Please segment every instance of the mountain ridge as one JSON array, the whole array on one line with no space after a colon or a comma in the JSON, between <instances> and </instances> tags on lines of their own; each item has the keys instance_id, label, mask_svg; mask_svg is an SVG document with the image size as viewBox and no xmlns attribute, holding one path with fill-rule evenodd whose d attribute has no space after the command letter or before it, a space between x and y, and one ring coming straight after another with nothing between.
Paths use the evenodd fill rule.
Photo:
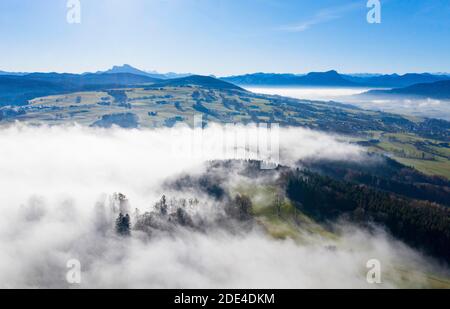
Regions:
<instances>
[{"instance_id":1,"label":"mountain ridge","mask_svg":"<svg viewBox=\"0 0 450 309\"><path fill-rule=\"evenodd\" d=\"M104 71L99 71L94 74L109 74L126 73L130 74L146 76L148 77L160 79L164 79L168 78L164 75L159 73L150 73L136 68L128 64L125 64L121 66L114 65L111 69Z\"/></svg>"},{"instance_id":2,"label":"mountain ridge","mask_svg":"<svg viewBox=\"0 0 450 309\"><path fill-rule=\"evenodd\" d=\"M275 85L298 86L344 86L348 87L353 86L357 86L357 84L351 81L345 79L335 70L324 72L311 72L305 75L297 75L289 73L284 74L268 73L258 73L239 76L223 77L222 80L239 85Z\"/></svg>"},{"instance_id":3,"label":"mountain ridge","mask_svg":"<svg viewBox=\"0 0 450 309\"><path fill-rule=\"evenodd\" d=\"M244 86L313 86L354 87L364 87L387 88L406 87L421 83L430 83L445 80L450 80L450 75L438 75L427 73L409 73L401 75L397 74L383 75L365 73L363 74L341 74L334 70L324 72L312 72L305 75L297 75L289 73L280 74L274 73L258 73L225 77L220 78L223 80Z\"/></svg>"},{"instance_id":4,"label":"mountain ridge","mask_svg":"<svg viewBox=\"0 0 450 309\"><path fill-rule=\"evenodd\" d=\"M186 73L176 73L172 72L166 73L160 73L156 71L146 71L138 69L128 64L125 64L120 66L116 65L111 68L111 69L104 71L99 71L94 74L107 74L126 73L145 76L153 78L162 79L169 79L180 78L189 76L194 74Z\"/></svg>"},{"instance_id":5,"label":"mountain ridge","mask_svg":"<svg viewBox=\"0 0 450 309\"><path fill-rule=\"evenodd\" d=\"M371 90L360 95L362 96L384 96L421 97L433 99L450 99L450 80L444 80L431 83L423 83L415 84L411 86L400 88L396 88L389 90Z\"/></svg>"},{"instance_id":6,"label":"mountain ridge","mask_svg":"<svg viewBox=\"0 0 450 309\"><path fill-rule=\"evenodd\" d=\"M240 86L318 86L341 87L363 87L386 88L398 88L411 86L415 84L436 82L444 80L450 80L450 73L408 73L401 75L396 73L392 74L366 73L342 74L333 69L325 72L310 72L306 74L282 73L266 73L260 72L241 75L226 76L218 79ZM94 73L87 72L82 74L62 73L51 73L55 74L88 75L96 74L98 75L111 74L130 74L143 76L162 80L183 78L195 75L190 73L161 73L154 71L147 71L139 69L128 64L116 65L105 71L98 71ZM0 76L24 76L36 74L51 74L49 73L40 73L10 72L0 71Z\"/></svg>"}]
</instances>

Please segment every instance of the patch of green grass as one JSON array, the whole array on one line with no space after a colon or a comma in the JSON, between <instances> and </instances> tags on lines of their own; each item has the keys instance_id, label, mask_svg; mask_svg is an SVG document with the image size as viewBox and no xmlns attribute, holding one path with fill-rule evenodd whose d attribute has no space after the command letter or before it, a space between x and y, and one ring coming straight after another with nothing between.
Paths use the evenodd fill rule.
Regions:
<instances>
[{"instance_id":1,"label":"patch of green grass","mask_svg":"<svg viewBox=\"0 0 450 309\"><path fill-rule=\"evenodd\" d=\"M411 133L394 133L372 132L365 132L372 138L378 140L378 143L374 143L369 149L371 151L390 154L392 158L405 165L412 167L425 174L434 176L435 175L444 177L450 180L450 149L438 141L417 136Z\"/></svg>"},{"instance_id":2,"label":"patch of green grass","mask_svg":"<svg viewBox=\"0 0 450 309\"><path fill-rule=\"evenodd\" d=\"M417 289L421 288L432 289L450 289L450 279L442 277L438 274L426 272L426 273L418 271L412 266L406 266L398 267L400 266L395 266L386 270L385 272L383 281L387 281L394 282L398 287L408 289Z\"/></svg>"},{"instance_id":3,"label":"patch of green grass","mask_svg":"<svg viewBox=\"0 0 450 309\"><path fill-rule=\"evenodd\" d=\"M444 160L440 159L436 161L431 161L414 159L404 158L395 157L396 160L403 164L407 166L413 167L418 170L425 174L430 175L437 175L445 177L450 180L450 164L449 160Z\"/></svg>"},{"instance_id":4,"label":"patch of green grass","mask_svg":"<svg viewBox=\"0 0 450 309\"><path fill-rule=\"evenodd\" d=\"M303 237L307 234L312 234L329 239L336 240L338 237L310 218L296 208L287 197L281 197L276 186L270 185L246 183L239 183L231 193L232 195L241 194L245 194L252 200L253 206L253 214L258 222L265 228L268 234L277 239L292 239L298 242L303 243L309 237Z\"/></svg>"}]
</instances>

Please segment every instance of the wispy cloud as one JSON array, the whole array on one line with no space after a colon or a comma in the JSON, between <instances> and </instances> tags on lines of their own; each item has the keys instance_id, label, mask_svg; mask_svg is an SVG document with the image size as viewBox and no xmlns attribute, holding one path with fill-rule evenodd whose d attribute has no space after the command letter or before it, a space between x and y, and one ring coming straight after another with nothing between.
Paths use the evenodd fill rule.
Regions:
<instances>
[{"instance_id":1,"label":"wispy cloud","mask_svg":"<svg viewBox=\"0 0 450 309\"><path fill-rule=\"evenodd\" d=\"M307 30L316 25L325 23L334 20L338 19L342 17L347 13L361 7L361 2L352 2L352 3L345 5L337 7L333 7L320 10L315 15L310 18L306 20L301 21L297 23L280 27L280 30L290 32L302 32Z\"/></svg>"}]
</instances>

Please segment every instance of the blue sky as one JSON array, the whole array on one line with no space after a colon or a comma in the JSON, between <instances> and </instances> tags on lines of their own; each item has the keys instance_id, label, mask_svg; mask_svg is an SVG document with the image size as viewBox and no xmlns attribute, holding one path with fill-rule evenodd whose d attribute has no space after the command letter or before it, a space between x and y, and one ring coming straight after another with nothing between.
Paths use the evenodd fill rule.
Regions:
<instances>
[{"instance_id":1,"label":"blue sky","mask_svg":"<svg viewBox=\"0 0 450 309\"><path fill-rule=\"evenodd\" d=\"M367 24L367 0L125 0L80 0L82 11L81 24L70 24L66 22L67 0L0 0L0 70L11 71L40 71L79 72L103 70L117 64L127 63L146 70L189 72L201 74L214 74L219 76L255 72L290 72L299 73L335 69L341 72L377 72L381 73L430 72L450 71L450 0L382 0L382 24Z\"/></svg>"}]
</instances>

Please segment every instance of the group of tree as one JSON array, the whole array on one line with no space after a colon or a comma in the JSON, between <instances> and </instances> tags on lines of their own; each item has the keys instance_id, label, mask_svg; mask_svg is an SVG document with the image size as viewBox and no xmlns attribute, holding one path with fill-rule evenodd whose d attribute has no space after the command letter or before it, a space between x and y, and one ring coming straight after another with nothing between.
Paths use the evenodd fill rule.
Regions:
<instances>
[{"instance_id":1,"label":"group of tree","mask_svg":"<svg viewBox=\"0 0 450 309\"><path fill-rule=\"evenodd\" d=\"M124 215L121 212L116 220L115 229L116 227L116 233L121 236L130 236L131 234L131 220L129 214Z\"/></svg>"},{"instance_id":2,"label":"group of tree","mask_svg":"<svg viewBox=\"0 0 450 309\"><path fill-rule=\"evenodd\" d=\"M417 248L423 249L429 253L450 262L450 208L432 202L414 199L377 189L361 184L356 184L333 179L329 177L306 171L297 171L285 173L287 196L303 211L317 220L323 221L332 220L344 216L350 220L362 224L374 222L386 227L394 236Z\"/></svg>"},{"instance_id":3,"label":"group of tree","mask_svg":"<svg viewBox=\"0 0 450 309\"><path fill-rule=\"evenodd\" d=\"M450 207L450 181L441 177L425 175L412 168L403 165L391 159L373 154L364 162L315 161L313 162L302 162L303 167L322 175L328 176L336 180L341 180L356 184L362 184L384 191L389 192L415 199L430 201Z\"/></svg>"}]
</instances>

